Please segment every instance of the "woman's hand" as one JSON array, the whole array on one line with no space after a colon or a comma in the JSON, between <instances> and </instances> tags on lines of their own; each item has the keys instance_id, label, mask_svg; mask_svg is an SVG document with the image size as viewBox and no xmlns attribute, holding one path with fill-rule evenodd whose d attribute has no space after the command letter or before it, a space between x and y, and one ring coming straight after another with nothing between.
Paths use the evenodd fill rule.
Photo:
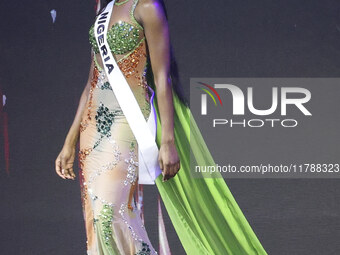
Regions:
<instances>
[{"instance_id":1,"label":"woman's hand","mask_svg":"<svg viewBox=\"0 0 340 255\"><path fill-rule=\"evenodd\" d=\"M166 143L162 143L160 147L159 155L158 159L159 161L160 167L162 170L163 177L162 182L166 181L176 175L180 168L180 160L177 152L176 147L174 142L168 142Z\"/></svg>"},{"instance_id":2,"label":"woman's hand","mask_svg":"<svg viewBox=\"0 0 340 255\"><path fill-rule=\"evenodd\" d=\"M68 145L64 145L55 162L55 168L57 173L60 177L64 179L68 178L69 179L74 179L76 177L73 170L73 166L75 157L75 146Z\"/></svg>"}]
</instances>

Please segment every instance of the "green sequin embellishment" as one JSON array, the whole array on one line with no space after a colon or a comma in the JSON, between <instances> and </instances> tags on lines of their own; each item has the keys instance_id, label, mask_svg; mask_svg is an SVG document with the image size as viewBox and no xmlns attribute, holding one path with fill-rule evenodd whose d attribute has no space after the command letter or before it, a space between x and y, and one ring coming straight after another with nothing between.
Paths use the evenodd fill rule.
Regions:
<instances>
[{"instance_id":1,"label":"green sequin embellishment","mask_svg":"<svg viewBox=\"0 0 340 255\"><path fill-rule=\"evenodd\" d=\"M148 244L143 241L142 243L142 247L140 251L139 251L134 255L148 255L152 254L150 253L151 251Z\"/></svg>"},{"instance_id":2,"label":"green sequin embellishment","mask_svg":"<svg viewBox=\"0 0 340 255\"><path fill-rule=\"evenodd\" d=\"M112 236L112 228L113 212L113 208L106 204L104 204L100 214L99 217L101 219L102 229L105 239L105 243L106 245L110 245L110 239Z\"/></svg>"},{"instance_id":3,"label":"green sequin embellishment","mask_svg":"<svg viewBox=\"0 0 340 255\"><path fill-rule=\"evenodd\" d=\"M107 89L112 90L112 89L109 82L104 82L106 83L102 84L100 88L101 88L101 90Z\"/></svg>"},{"instance_id":4,"label":"green sequin embellishment","mask_svg":"<svg viewBox=\"0 0 340 255\"><path fill-rule=\"evenodd\" d=\"M90 27L89 34L89 41L92 47L94 52L97 53L99 53L99 49L94 35L94 24Z\"/></svg>"},{"instance_id":5,"label":"green sequin embellishment","mask_svg":"<svg viewBox=\"0 0 340 255\"><path fill-rule=\"evenodd\" d=\"M97 110L96 117L95 115L97 131L102 134L109 137L111 134L110 129L114 119L114 115L113 113L109 111L108 107L105 107L102 102L100 105Z\"/></svg>"},{"instance_id":6,"label":"green sequin embellishment","mask_svg":"<svg viewBox=\"0 0 340 255\"><path fill-rule=\"evenodd\" d=\"M95 115L97 131L101 134L105 136L110 137L111 136L111 132L110 130L112 125L114 121L114 118L118 115L123 115L123 111L120 108L113 111L109 111L109 108L103 105L105 104L101 103L100 104L97 110L96 117Z\"/></svg>"},{"instance_id":7,"label":"green sequin embellishment","mask_svg":"<svg viewBox=\"0 0 340 255\"><path fill-rule=\"evenodd\" d=\"M139 33L140 29L127 22L123 21L119 21L119 22L114 24L111 29L108 30L107 35L107 40L111 50L115 54L124 54L134 49L138 43ZM92 25L89 31L89 41L92 46L95 53L99 53L99 49L95 38L94 31L94 25Z\"/></svg>"}]
</instances>

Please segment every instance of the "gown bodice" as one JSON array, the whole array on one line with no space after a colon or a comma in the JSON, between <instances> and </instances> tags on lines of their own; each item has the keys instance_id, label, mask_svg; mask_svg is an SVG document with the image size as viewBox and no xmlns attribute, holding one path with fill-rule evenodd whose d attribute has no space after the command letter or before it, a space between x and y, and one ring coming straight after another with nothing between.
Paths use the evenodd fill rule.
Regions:
<instances>
[{"instance_id":1,"label":"gown bodice","mask_svg":"<svg viewBox=\"0 0 340 255\"><path fill-rule=\"evenodd\" d=\"M107 33L107 37L108 43L113 54L124 54L130 51L136 47L139 41L139 36L140 28L137 27L125 21L120 20L116 23L109 29ZM90 27L89 36L89 40L92 47L95 53L99 53L98 46L94 34L94 24Z\"/></svg>"},{"instance_id":2,"label":"gown bodice","mask_svg":"<svg viewBox=\"0 0 340 255\"><path fill-rule=\"evenodd\" d=\"M144 30L141 24L138 23L134 16L134 11L137 4L139 0L130 0L122 5L114 5L111 20L110 20L113 25L108 29L107 34L107 40L111 50L114 55L121 55L126 54L135 49L138 45L144 38ZM95 54L99 54L99 50L94 33L94 23L89 30L89 41ZM124 8L128 10L118 10Z\"/></svg>"},{"instance_id":3,"label":"gown bodice","mask_svg":"<svg viewBox=\"0 0 340 255\"><path fill-rule=\"evenodd\" d=\"M129 0L122 5L114 5L110 19L107 34L107 40L113 56L116 60L117 64L125 77L137 100L145 117L149 116L150 110L150 98L151 94L147 80L146 75L149 65L147 59L148 53L146 40L143 26L134 18L134 11L139 0ZM89 30L89 41L93 51L95 66L95 70L94 74L99 75L98 71L102 71L102 62L98 47L94 33L94 23ZM107 79L106 77L102 87L109 87ZM104 72L100 72L105 76Z\"/></svg>"}]
</instances>

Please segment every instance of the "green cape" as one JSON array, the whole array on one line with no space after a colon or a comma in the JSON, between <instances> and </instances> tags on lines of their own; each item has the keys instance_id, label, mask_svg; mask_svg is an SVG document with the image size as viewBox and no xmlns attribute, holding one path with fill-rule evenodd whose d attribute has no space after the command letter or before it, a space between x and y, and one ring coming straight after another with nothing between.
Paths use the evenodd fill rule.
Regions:
<instances>
[{"instance_id":1,"label":"green cape","mask_svg":"<svg viewBox=\"0 0 340 255\"><path fill-rule=\"evenodd\" d=\"M221 175L217 174L218 178L193 178L190 173L190 160L195 163L198 165L216 165L191 113L190 108L184 104L173 89L174 115L174 130L176 147L180 158L181 167L176 176L165 182L162 182L162 174L158 176L155 181L169 216L173 224L179 238L187 254L192 255L204 254L209 255L252 255L258 254L262 255L267 254L255 234L242 212ZM159 112L155 90L154 105L157 116L157 144L160 148L161 136L161 128Z\"/></svg>"}]
</instances>

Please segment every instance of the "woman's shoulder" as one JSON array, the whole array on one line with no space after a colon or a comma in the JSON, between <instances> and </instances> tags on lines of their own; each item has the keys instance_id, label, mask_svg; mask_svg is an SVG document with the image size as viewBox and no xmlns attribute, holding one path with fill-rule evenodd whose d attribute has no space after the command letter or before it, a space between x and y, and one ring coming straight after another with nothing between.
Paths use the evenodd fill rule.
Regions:
<instances>
[{"instance_id":1,"label":"woman's shoulder","mask_svg":"<svg viewBox=\"0 0 340 255\"><path fill-rule=\"evenodd\" d=\"M139 3L137 3L137 7L145 9L150 9L157 8L158 5L161 4L161 0L135 0Z\"/></svg>"},{"instance_id":2,"label":"woman's shoulder","mask_svg":"<svg viewBox=\"0 0 340 255\"><path fill-rule=\"evenodd\" d=\"M159 13L160 10L162 10L162 0L135 0L138 1L138 2L135 9L136 17L141 17L145 15L155 14Z\"/></svg>"}]
</instances>

